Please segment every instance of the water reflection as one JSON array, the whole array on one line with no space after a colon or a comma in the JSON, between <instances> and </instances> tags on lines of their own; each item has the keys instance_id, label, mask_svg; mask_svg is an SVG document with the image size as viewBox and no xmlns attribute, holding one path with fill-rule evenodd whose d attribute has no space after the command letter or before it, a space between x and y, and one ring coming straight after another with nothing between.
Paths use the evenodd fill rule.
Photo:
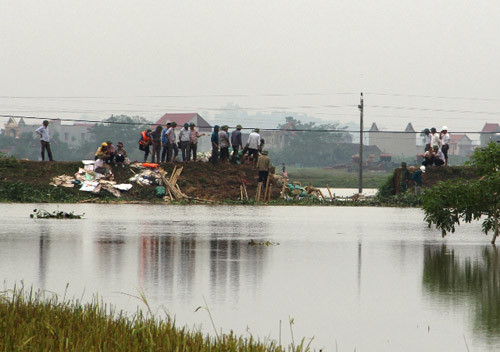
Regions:
<instances>
[{"instance_id":1,"label":"water reflection","mask_svg":"<svg viewBox=\"0 0 500 352\"><path fill-rule=\"evenodd\" d=\"M450 249L445 245L438 247L429 245L424 247L424 260L423 281L424 287L428 293L441 299L457 303L465 303L470 307L474 329L491 337L497 337L500 330L500 280L499 251L497 247L487 245L481 249L478 256L466 255L461 259L457 249Z\"/></svg>"},{"instance_id":2,"label":"water reflection","mask_svg":"<svg viewBox=\"0 0 500 352\"><path fill-rule=\"evenodd\" d=\"M50 249L50 243L49 230L46 224L41 224L40 228L39 243L39 253L38 274L41 288L44 289L46 288L46 276L47 270L48 256Z\"/></svg>"}]
</instances>

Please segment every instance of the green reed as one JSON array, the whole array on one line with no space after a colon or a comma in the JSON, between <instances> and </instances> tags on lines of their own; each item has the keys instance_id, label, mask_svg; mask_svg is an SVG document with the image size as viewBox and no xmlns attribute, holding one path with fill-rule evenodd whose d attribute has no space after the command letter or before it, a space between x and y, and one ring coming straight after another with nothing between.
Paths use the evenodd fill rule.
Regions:
<instances>
[{"instance_id":1,"label":"green reed","mask_svg":"<svg viewBox=\"0 0 500 352\"><path fill-rule=\"evenodd\" d=\"M17 286L13 289L0 293L0 350L7 351L180 351L303 351L309 351L309 345L305 346L304 340L296 347L280 347L276 341L261 342L252 336L248 337L237 336L232 331L227 334L219 334L215 339L199 331L177 326L171 317L157 318L151 312L145 298L141 293L141 298L148 308L146 314L140 310L130 315L122 311L118 311L111 305L105 303L96 296L88 303L83 303L77 299L60 299L58 295Z\"/></svg>"}]
</instances>

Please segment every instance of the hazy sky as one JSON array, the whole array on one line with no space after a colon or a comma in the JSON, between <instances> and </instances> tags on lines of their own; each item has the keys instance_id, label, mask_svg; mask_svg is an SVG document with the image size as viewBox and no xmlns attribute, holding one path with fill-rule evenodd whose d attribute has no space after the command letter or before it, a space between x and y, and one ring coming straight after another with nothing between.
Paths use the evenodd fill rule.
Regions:
<instances>
[{"instance_id":1,"label":"hazy sky","mask_svg":"<svg viewBox=\"0 0 500 352\"><path fill-rule=\"evenodd\" d=\"M241 123L248 125L264 124L261 120L252 120L253 113L268 114L276 111L308 115L325 121L358 122L359 92L365 92L365 126L374 122L389 129L400 130L410 121L416 129L447 124L451 131L479 131L486 121L500 123L500 1L465 0L293 1L271 0L237 1L132 1L120 0L80 1L0 0L0 114L33 115L47 117L104 119L111 114L139 115L155 120L165 112L201 112L213 118L229 103L238 105L249 117Z\"/></svg>"}]
</instances>

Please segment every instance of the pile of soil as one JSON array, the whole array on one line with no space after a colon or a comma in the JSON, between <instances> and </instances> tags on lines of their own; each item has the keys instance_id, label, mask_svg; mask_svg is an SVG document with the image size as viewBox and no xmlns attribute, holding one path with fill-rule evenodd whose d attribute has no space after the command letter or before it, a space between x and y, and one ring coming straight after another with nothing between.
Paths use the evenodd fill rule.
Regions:
<instances>
[{"instance_id":1,"label":"pile of soil","mask_svg":"<svg viewBox=\"0 0 500 352\"><path fill-rule=\"evenodd\" d=\"M202 162L193 162L191 163L177 163L176 166L183 166L183 170L177 184L186 195L193 197L215 201L238 200L240 196L240 186L245 179L249 198L255 197L258 180L257 170L251 165L238 165L228 164L215 166L210 163ZM21 182L26 185L37 186L48 186L53 177L65 174L73 176L83 164L79 162L45 162L5 159L0 164L0 180L10 182ZM134 184L134 188L126 195L134 200L147 200L154 199L154 186L142 186ZM127 166L113 165L112 170L115 180L119 183L129 183L129 179L134 176L133 169ZM160 167L167 171L169 176L173 170L174 164L161 164ZM280 190L276 185L272 190L271 199L279 198Z\"/></svg>"}]
</instances>

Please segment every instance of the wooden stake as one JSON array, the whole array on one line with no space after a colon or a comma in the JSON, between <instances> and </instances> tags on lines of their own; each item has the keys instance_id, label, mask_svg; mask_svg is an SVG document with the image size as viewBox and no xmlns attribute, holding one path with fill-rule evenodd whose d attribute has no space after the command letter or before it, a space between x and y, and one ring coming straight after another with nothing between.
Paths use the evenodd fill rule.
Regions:
<instances>
[{"instance_id":1,"label":"wooden stake","mask_svg":"<svg viewBox=\"0 0 500 352\"><path fill-rule=\"evenodd\" d=\"M266 201L267 199L267 194L269 186L269 177L270 179L269 175L270 177L269 173L268 176L266 180L265 190L264 192L264 196L263 200Z\"/></svg>"},{"instance_id":2,"label":"wooden stake","mask_svg":"<svg viewBox=\"0 0 500 352\"><path fill-rule=\"evenodd\" d=\"M243 200L243 185L240 185L240 200L244 201Z\"/></svg>"},{"instance_id":3,"label":"wooden stake","mask_svg":"<svg viewBox=\"0 0 500 352\"><path fill-rule=\"evenodd\" d=\"M319 192L324 202L325 200L326 202L326 199L324 195L320 189L318 189Z\"/></svg>"},{"instance_id":4,"label":"wooden stake","mask_svg":"<svg viewBox=\"0 0 500 352\"><path fill-rule=\"evenodd\" d=\"M260 201L260 197L262 186L262 182L258 182L256 196L256 200L257 202Z\"/></svg>"},{"instance_id":5,"label":"wooden stake","mask_svg":"<svg viewBox=\"0 0 500 352\"><path fill-rule=\"evenodd\" d=\"M243 183L243 188L245 196L246 201L247 200L249 199L245 183Z\"/></svg>"},{"instance_id":6,"label":"wooden stake","mask_svg":"<svg viewBox=\"0 0 500 352\"><path fill-rule=\"evenodd\" d=\"M329 193L330 199L330 201L333 201L333 196L331 191L327 183L326 186L326 187Z\"/></svg>"},{"instance_id":7,"label":"wooden stake","mask_svg":"<svg viewBox=\"0 0 500 352\"><path fill-rule=\"evenodd\" d=\"M284 178L283 180L282 191L281 189L281 194L282 196L284 200L285 198L285 190L288 179L286 178Z\"/></svg>"},{"instance_id":8,"label":"wooden stake","mask_svg":"<svg viewBox=\"0 0 500 352\"><path fill-rule=\"evenodd\" d=\"M272 184L269 184L268 194L267 201L269 202L270 200L272 188Z\"/></svg>"}]
</instances>

